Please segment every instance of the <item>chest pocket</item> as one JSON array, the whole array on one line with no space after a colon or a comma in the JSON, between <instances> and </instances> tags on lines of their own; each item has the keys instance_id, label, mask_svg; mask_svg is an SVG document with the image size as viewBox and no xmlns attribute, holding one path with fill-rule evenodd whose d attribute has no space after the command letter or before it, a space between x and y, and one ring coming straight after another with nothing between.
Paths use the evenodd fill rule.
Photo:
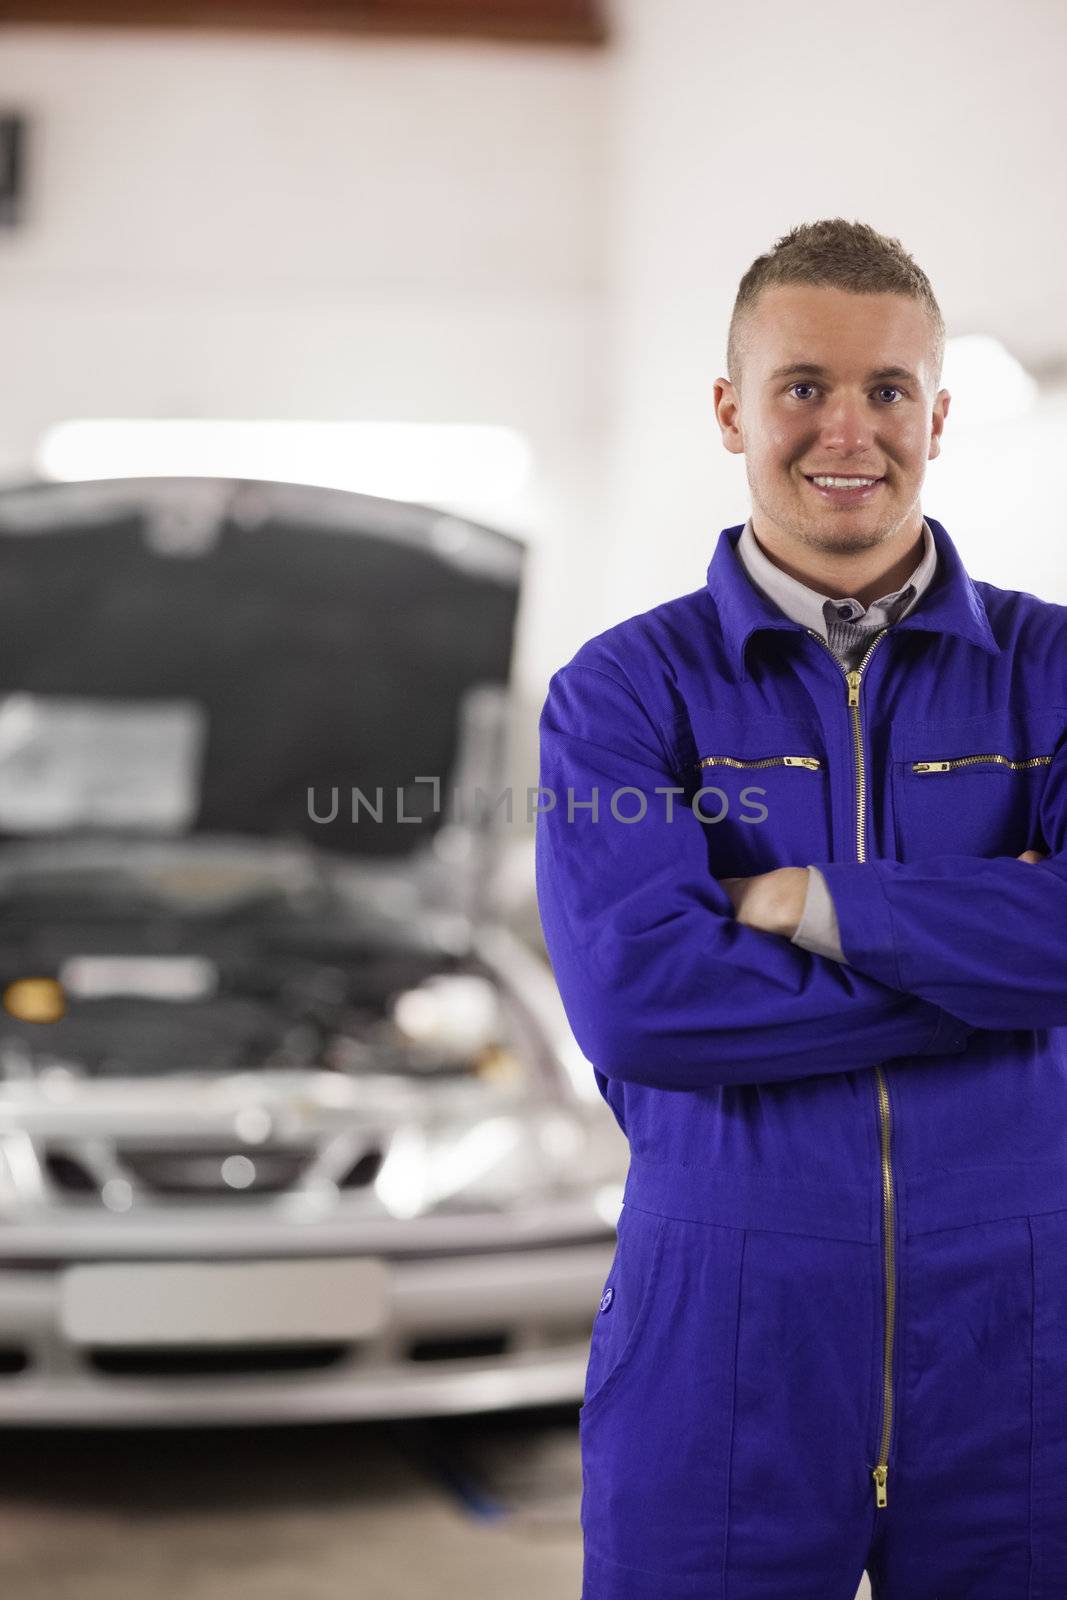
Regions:
<instances>
[{"instance_id":1,"label":"chest pocket","mask_svg":"<svg viewBox=\"0 0 1067 1600\"><path fill-rule=\"evenodd\" d=\"M1039 711L1023 708L969 717L937 719L894 724L891 737L893 794L898 859L908 861L939 854L965 854L989 858L999 855L1017 855L1027 848L1048 849L1040 833L1039 809L1050 766L1064 737L1067 709Z\"/></svg>"},{"instance_id":2,"label":"chest pocket","mask_svg":"<svg viewBox=\"0 0 1067 1600\"><path fill-rule=\"evenodd\" d=\"M715 876L746 876L787 865L805 865L808 861L829 859L831 830L830 777L819 725L800 719L772 716L744 718L736 714L697 706L691 709L678 747L679 783L685 787L684 801L701 819L708 845L710 867Z\"/></svg>"}]
</instances>

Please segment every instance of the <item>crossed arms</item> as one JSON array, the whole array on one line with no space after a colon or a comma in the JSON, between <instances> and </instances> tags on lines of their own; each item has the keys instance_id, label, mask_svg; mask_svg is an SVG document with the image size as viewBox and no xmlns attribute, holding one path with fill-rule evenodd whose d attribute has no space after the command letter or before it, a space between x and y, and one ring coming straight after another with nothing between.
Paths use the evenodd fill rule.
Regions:
<instances>
[{"instance_id":1,"label":"crossed arms","mask_svg":"<svg viewBox=\"0 0 1067 1600\"><path fill-rule=\"evenodd\" d=\"M744 924L794 940L800 932L812 894L811 875L819 869L787 867L748 877L726 877L719 880L731 900L736 918ZM1021 853L1016 859L1035 864L1046 858L1044 853L1030 849ZM826 880L820 873L818 881L825 887Z\"/></svg>"},{"instance_id":2,"label":"crossed arms","mask_svg":"<svg viewBox=\"0 0 1067 1600\"><path fill-rule=\"evenodd\" d=\"M705 826L683 805L667 820L661 794L675 783L672 755L632 689L621 677L574 662L553 677L541 719L541 784L558 798L537 820L537 890L546 943L572 1028L584 1053L605 1076L667 1088L692 1089L727 1083L778 1081L878 1064L892 1056L958 1053L973 1029L1035 1028L1067 1024L1067 746L1051 763L1041 804L1041 827L1050 852L1044 859L946 855L915 862L817 863L834 898L847 965L790 943L803 900L806 868L786 868L750 879L718 880L709 872ZM619 821L608 807L568 814L566 797L636 789L648 804L639 821Z\"/></svg>"}]
</instances>

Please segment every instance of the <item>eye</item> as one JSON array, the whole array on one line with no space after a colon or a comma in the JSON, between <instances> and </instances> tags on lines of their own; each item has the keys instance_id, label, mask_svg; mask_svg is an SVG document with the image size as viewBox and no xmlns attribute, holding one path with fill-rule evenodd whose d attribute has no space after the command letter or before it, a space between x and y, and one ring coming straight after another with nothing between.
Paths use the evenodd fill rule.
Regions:
<instances>
[{"instance_id":1,"label":"eye","mask_svg":"<svg viewBox=\"0 0 1067 1600\"><path fill-rule=\"evenodd\" d=\"M789 389L789 394L794 394L796 398L803 400L809 397L804 394L795 393L800 390L814 391L816 387L811 381L800 381L791 385Z\"/></svg>"},{"instance_id":2,"label":"eye","mask_svg":"<svg viewBox=\"0 0 1067 1600\"><path fill-rule=\"evenodd\" d=\"M880 386L876 392L880 400L884 401L888 404L892 405L897 403L897 401L887 397L897 396L903 398L903 391L897 387L893 386Z\"/></svg>"}]
</instances>

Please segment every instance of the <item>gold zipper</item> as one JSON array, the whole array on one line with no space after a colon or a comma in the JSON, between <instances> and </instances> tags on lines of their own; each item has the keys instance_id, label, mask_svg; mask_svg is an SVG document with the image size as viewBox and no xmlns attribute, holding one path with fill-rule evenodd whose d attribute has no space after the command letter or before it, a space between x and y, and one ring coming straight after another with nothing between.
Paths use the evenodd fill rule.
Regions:
<instances>
[{"instance_id":1,"label":"gold zipper","mask_svg":"<svg viewBox=\"0 0 1067 1600\"><path fill-rule=\"evenodd\" d=\"M872 1470L877 1509L887 1506L888 1457L893 1416L892 1372L896 1295L894 1222L894 1188L890 1148L890 1104L887 1080L882 1065L874 1067L876 1075L879 1115L885 1278L885 1314L883 1360L883 1416L877 1463ZM855 669L846 671L827 642L813 630L807 632L828 651L845 675L848 690L847 703L851 716L856 778L856 855L859 862L866 861L866 777L864 764L860 696L862 674L873 651L888 630L884 628L874 636Z\"/></svg>"},{"instance_id":2,"label":"gold zipper","mask_svg":"<svg viewBox=\"0 0 1067 1600\"><path fill-rule=\"evenodd\" d=\"M816 770L822 766L820 758L803 755L781 755L757 759L743 759L720 755L703 757L696 765L698 769L716 765L723 765L738 768L763 768L780 765Z\"/></svg>"},{"instance_id":3,"label":"gold zipper","mask_svg":"<svg viewBox=\"0 0 1067 1600\"><path fill-rule=\"evenodd\" d=\"M1042 755L1020 760L1012 760L1001 754L990 753L943 760L913 762L910 767L913 773L943 772L985 761L995 762L1012 770L1023 770L1049 764L1052 760L1052 755Z\"/></svg>"}]
</instances>

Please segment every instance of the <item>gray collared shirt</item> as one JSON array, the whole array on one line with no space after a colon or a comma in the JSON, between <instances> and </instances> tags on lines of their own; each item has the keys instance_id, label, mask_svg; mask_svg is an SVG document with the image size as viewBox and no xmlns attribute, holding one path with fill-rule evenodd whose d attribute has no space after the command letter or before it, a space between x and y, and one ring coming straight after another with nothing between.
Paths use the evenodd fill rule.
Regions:
<instances>
[{"instance_id":1,"label":"gray collared shirt","mask_svg":"<svg viewBox=\"0 0 1067 1600\"><path fill-rule=\"evenodd\" d=\"M872 635L911 612L934 578L937 566L936 548L927 522L922 520L923 555L903 587L870 603L866 608L856 598L828 598L781 569L769 557L759 543L749 517L735 549L752 585L791 619L819 633L845 667L851 670L863 656ZM823 874L809 864L807 889L802 916L791 942L816 953L845 962L834 905Z\"/></svg>"}]
</instances>

